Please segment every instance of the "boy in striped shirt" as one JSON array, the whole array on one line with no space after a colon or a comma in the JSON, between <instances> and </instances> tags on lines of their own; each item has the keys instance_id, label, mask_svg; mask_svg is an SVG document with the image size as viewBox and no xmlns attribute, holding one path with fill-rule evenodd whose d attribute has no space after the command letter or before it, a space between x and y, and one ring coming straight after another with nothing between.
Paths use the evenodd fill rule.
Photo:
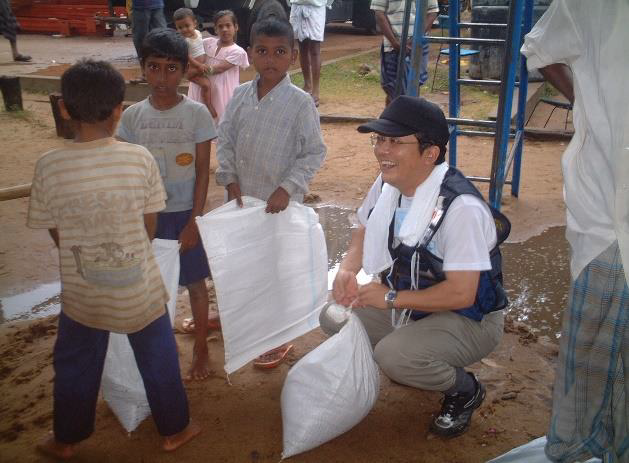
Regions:
<instances>
[{"instance_id":1,"label":"boy in striped shirt","mask_svg":"<svg viewBox=\"0 0 629 463\"><path fill-rule=\"evenodd\" d=\"M61 114L75 123L75 140L61 148L45 153L36 164L29 206L27 223L28 227L47 229L59 250L62 290L62 306L53 357L55 373L53 397L54 434L37 447L40 451L58 458L69 458L74 455L76 444L93 433L96 404L110 332L127 333L146 389L149 404L159 432L163 437L163 450L174 450L198 434L201 428L190 422L186 395L181 379L176 346L165 304L168 296L149 243L155 231L156 214L165 207L165 194L157 165L151 154L143 147L117 141L112 136L121 114L125 85L123 77L107 63L85 60L69 68L62 77Z\"/></svg>"}]
</instances>

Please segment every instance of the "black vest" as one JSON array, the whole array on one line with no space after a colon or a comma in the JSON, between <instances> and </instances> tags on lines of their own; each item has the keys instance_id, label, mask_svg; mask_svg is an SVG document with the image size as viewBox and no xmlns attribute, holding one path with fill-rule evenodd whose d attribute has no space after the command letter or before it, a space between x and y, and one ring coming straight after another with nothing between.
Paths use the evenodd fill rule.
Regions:
<instances>
[{"instance_id":1,"label":"black vest","mask_svg":"<svg viewBox=\"0 0 629 463\"><path fill-rule=\"evenodd\" d=\"M484 201L483 197L471 182L457 169L450 167L447 171L441 186L439 196L432 220L425 234L416 246L412 247L401 244L395 248L392 247L394 232L395 216L389 227L389 251L394 261L393 268L381 273L382 282L392 288L399 290L411 290L411 270L413 254L417 253L415 264L415 274L417 281L417 289L423 289L445 280L445 274L442 269L443 260L431 253L427 248L434 235L441 225L453 200L461 194L473 195ZM509 220L500 212L489 206L496 225L497 242L494 248L490 251L491 269L480 273L479 282L474 305L453 311L480 322L485 314L506 308L508 301L503 285L502 268L502 260L499 246L509 235L511 226ZM415 320L425 317L431 313L413 310L410 317Z\"/></svg>"}]
</instances>

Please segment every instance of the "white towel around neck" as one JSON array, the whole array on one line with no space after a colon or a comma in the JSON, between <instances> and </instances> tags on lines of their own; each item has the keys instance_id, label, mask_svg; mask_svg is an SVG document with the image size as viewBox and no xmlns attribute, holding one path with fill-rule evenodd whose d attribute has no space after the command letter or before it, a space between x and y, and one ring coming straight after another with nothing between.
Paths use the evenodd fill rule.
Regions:
<instances>
[{"instance_id":1,"label":"white towel around neck","mask_svg":"<svg viewBox=\"0 0 629 463\"><path fill-rule=\"evenodd\" d=\"M363 247L363 257L362 262L363 268L367 274L376 274L390 267L393 262L388 249L388 242L389 228L398 204L400 192L397 188L385 183L374 208L371 213L367 222ZM399 237L402 243L408 246L416 245L423 235L430 223L437 200L442 182L449 167L445 162L436 166L426 180L418 186L412 200L411 206L400 228Z\"/></svg>"}]
</instances>

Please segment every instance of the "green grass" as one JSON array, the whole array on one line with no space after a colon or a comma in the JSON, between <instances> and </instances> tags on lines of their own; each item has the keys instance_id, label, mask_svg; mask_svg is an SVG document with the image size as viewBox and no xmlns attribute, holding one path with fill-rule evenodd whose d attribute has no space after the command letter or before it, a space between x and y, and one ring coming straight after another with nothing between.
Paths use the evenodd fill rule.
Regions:
<instances>
[{"instance_id":1,"label":"green grass","mask_svg":"<svg viewBox=\"0 0 629 463\"><path fill-rule=\"evenodd\" d=\"M320 84L321 97L325 99L333 99L337 102L350 101L359 101L369 104L376 101L382 102L384 95L381 89L379 74L380 64L379 52L375 51L360 56L347 59L323 66L321 71ZM303 86L303 78L301 72L290 77L294 84L298 86ZM370 66L371 72L364 74L358 71L364 65Z\"/></svg>"},{"instance_id":2,"label":"green grass","mask_svg":"<svg viewBox=\"0 0 629 463\"><path fill-rule=\"evenodd\" d=\"M375 51L356 57L350 58L326 65L322 67L320 83L321 87L321 98L327 100L334 99L337 103L350 102L360 102L366 105L376 104L381 105L384 99L384 93L380 86L380 51ZM498 102L498 96L488 91L485 87L461 86L461 117L480 119L487 119L488 114ZM442 62L438 65L433 92L430 91L434 75L434 58L429 64L429 78L422 88L421 94L429 99L443 101L443 93L448 91L448 65ZM303 78L300 72L290 78L296 86L303 86ZM372 71L366 73L360 72L364 65L368 66Z\"/></svg>"}]
</instances>

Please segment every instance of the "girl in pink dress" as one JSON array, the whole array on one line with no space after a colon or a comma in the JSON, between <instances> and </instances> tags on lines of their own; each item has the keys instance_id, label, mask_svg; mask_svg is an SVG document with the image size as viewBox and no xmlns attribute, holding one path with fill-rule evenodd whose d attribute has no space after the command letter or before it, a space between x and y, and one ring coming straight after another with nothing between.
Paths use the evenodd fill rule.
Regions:
<instances>
[{"instance_id":1,"label":"girl in pink dress","mask_svg":"<svg viewBox=\"0 0 629 463\"><path fill-rule=\"evenodd\" d=\"M238 27L237 20L234 13L230 10L221 10L214 17L214 29L218 37L210 37L203 40L205 52L208 57L209 77L211 87L212 105L217 114L215 120L219 122L227 104L239 82L239 68L246 69L249 65L246 51L234 42ZM194 98L202 92L199 86L191 82L189 88L188 97Z\"/></svg>"}]
</instances>

